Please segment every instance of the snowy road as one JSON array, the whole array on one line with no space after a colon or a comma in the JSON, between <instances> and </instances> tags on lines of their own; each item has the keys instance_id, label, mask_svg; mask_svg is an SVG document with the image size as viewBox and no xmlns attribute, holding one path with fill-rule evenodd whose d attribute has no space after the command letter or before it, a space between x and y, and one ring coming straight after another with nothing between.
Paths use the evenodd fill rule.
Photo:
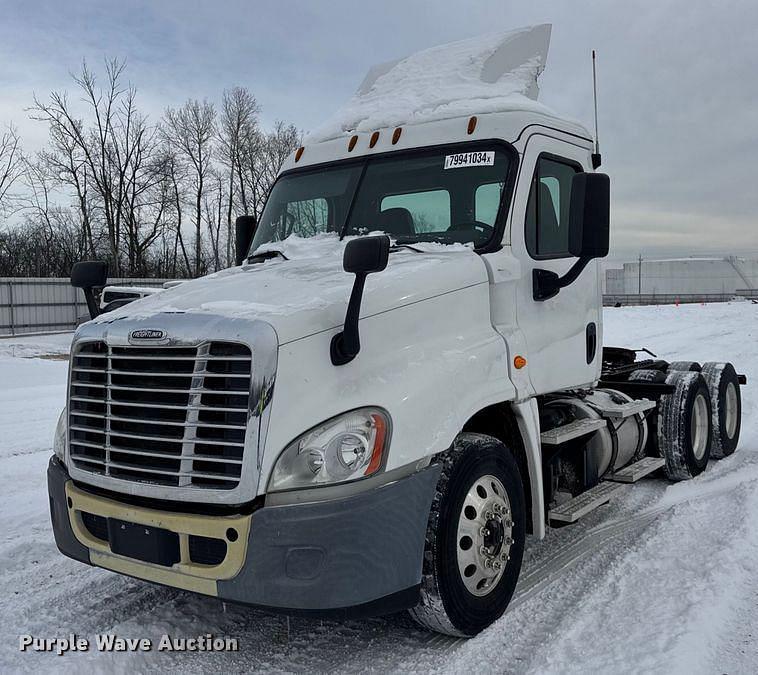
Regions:
<instances>
[{"instance_id":1,"label":"snowy road","mask_svg":"<svg viewBox=\"0 0 758 675\"><path fill-rule=\"evenodd\" d=\"M67 336L0 340L0 456L3 526L0 555L0 670L102 670L144 672L155 668L186 672L304 671L609 672L753 673L758 663L758 520L758 400L753 390L758 378L758 304L736 303L720 305L606 309L605 343L649 348L663 358L731 361L749 377L743 392L744 419L740 448L733 457L711 464L707 472L693 481L672 485L656 478L626 488L622 495L575 526L550 531L545 541L528 544L521 581L510 612L477 638L465 641L424 633L403 616L341 624L273 616L239 607L224 607L214 600L133 580L82 565L58 555L50 531L45 479L54 425L65 395L66 361L48 357L67 351ZM93 651L62 656L18 652L18 635L26 633L44 637L64 636L72 632L92 639L101 632L127 637L194 636L208 632L238 638L240 652L211 654L149 653L110 654Z\"/></svg>"}]
</instances>

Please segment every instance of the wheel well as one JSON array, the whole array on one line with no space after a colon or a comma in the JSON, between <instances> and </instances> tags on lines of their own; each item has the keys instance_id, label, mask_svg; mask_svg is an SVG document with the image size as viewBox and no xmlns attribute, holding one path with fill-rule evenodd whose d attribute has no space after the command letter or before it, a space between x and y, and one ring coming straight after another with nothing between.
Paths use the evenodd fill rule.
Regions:
<instances>
[{"instance_id":1,"label":"wheel well","mask_svg":"<svg viewBox=\"0 0 758 675\"><path fill-rule=\"evenodd\" d=\"M474 432L488 435L496 438L506 445L512 453L518 465L524 489L524 495L527 512L527 532L532 534L532 512L531 483L525 449L516 418L510 406L506 402L489 406L476 413L467 421L462 430L464 432Z\"/></svg>"}]
</instances>

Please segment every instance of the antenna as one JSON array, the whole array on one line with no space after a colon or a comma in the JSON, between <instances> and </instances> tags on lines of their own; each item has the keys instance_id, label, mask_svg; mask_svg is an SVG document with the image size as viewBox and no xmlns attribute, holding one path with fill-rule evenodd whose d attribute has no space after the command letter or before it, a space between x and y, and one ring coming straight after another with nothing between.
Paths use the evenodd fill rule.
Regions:
<instances>
[{"instance_id":1,"label":"antenna","mask_svg":"<svg viewBox=\"0 0 758 675\"><path fill-rule=\"evenodd\" d=\"M593 169L599 168L601 164L601 157L599 144L598 125L597 83L596 66L596 52L593 48L592 53L592 63L593 85L594 114L595 134L594 153L592 153L591 157Z\"/></svg>"}]
</instances>

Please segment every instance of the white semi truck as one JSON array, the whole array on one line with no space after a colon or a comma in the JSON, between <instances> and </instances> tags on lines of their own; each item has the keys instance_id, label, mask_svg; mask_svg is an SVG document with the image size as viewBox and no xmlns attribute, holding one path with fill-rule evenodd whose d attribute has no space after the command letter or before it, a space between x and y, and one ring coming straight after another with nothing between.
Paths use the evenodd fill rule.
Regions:
<instances>
[{"instance_id":1,"label":"white semi truck","mask_svg":"<svg viewBox=\"0 0 758 675\"><path fill-rule=\"evenodd\" d=\"M560 118L534 102L536 76L546 55L545 26L483 42L476 60L461 43L373 70L336 127L299 148L284 164L259 221L243 216L237 222L238 265L131 302L128 293L101 311L93 292L106 282L103 264L79 263L71 281L85 289L93 319L79 327L72 343L67 404L58 426L47 478L57 547L68 557L133 577L276 611L338 617L380 614L406 609L425 627L451 635L473 636L503 614L517 584L526 537L544 538L551 527L571 524L630 483L653 473L674 481L692 478L735 450L739 439L741 377L729 363L668 362L627 349L603 347L600 264L609 247L609 177L600 173L592 135L580 125ZM427 84L439 97L441 77L426 75L450 53L477 75L464 74L464 94L430 105L398 95L389 114L376 104L384 90L417 93ZM471 91L478 86L507 88L507 96L487 98Z\"/></svg>"}]
</instances>

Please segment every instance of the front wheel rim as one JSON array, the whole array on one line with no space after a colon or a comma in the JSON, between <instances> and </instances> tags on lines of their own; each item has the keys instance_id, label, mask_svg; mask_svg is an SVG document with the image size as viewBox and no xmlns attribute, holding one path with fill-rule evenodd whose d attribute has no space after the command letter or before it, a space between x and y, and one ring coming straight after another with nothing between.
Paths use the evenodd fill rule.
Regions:
<instances>
[{"instance_id":1,"label":"front wheel rim","mask_svg":"<svg viewBox=\"0 0 758 675\"><path fill-rule=\"evenodd\" d=\"M478 597L486 596L493 591L501 579L510 556L510 550L513 543L512 533L513 527L511 505L502 482L496 477L488 474L480 477L471 485L464 499L459 516L456 543L457 564L464 585L469 592Z\"/></svg>"}]
</instances>

